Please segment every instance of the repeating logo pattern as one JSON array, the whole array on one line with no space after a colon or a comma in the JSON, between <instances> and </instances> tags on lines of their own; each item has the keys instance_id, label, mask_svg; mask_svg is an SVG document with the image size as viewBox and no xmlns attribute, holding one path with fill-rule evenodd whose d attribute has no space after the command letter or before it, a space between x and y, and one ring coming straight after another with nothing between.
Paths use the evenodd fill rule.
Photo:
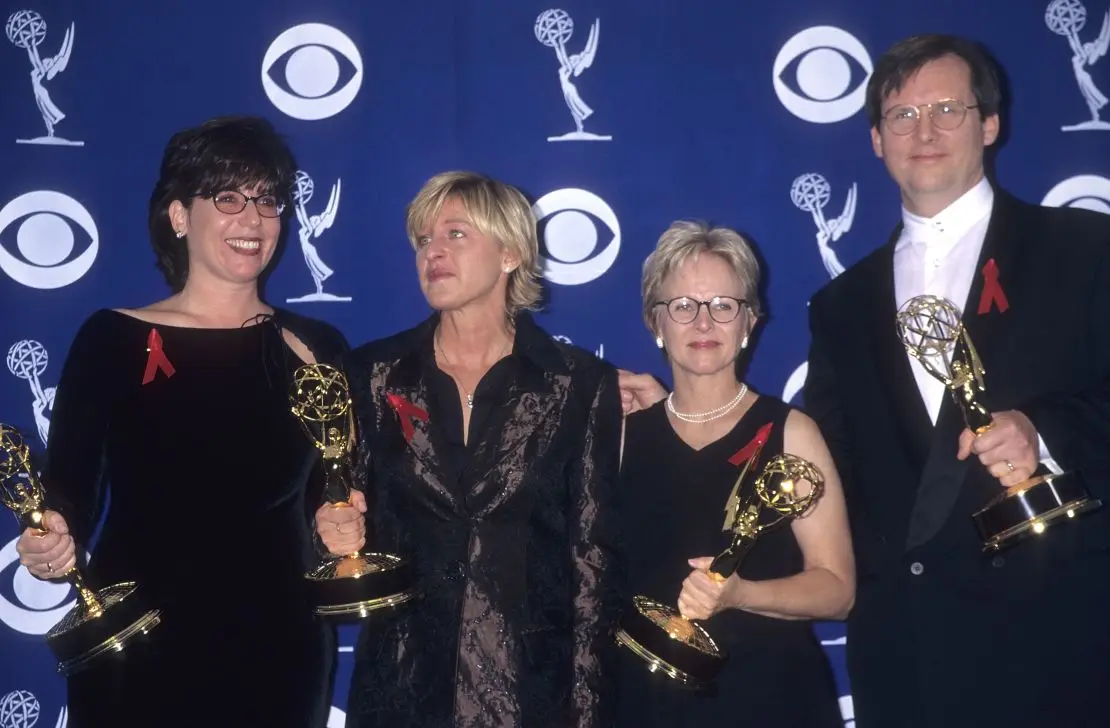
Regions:
<instances>
[{"instance_id":1,"label":"repeating logo pattern","mask_svg":"<svg viewBox=\"0 0 1110 728\"><path fill-rule=\"evenodd\" d=\"M76 599L66 599L73 591L68 583L58 583L40 580L31 575L18 561L15 537L0 549L0 575L5 574L15 565L10 584L14 600L9 599L4 593L6 589L0 588L0 621L15 631L30 635L45 635L74 605Z\"/></svg>"},{"instance_id":2,"label":"repeating logo pattern","mask_svg":"<svg viewBox=\"0 0 1110 728\"><path fill-rule=\"evenodd\" d=\"M307 302L348 302L353 299L349 296L341 296L324 292L323 283L335 273L322 259L313 240L320 237L334 222L338 209L342 180L338 179L331 189L328 201L322 212L317 215L310 215L306 207L313 197L314 191L314 181L305 171L298 171L295 178L294 201L295 214L299 225L298 237L306 265L315 285L315 292L299 297L286 299L286 303Z\"/></svg>"},{"instance_id":3,"label":"repeating logo pattern","mask_svg":"<svg viewBox=\"0 0 1110 728\"><path fill-rule=\"evenodd\" d=\"M808 122L825 124L840 122L856 114L864 106L867 81L873 70L871 58L863 44L851 34L839 28L830 26L816 26L801 31L792 37L783 45L775 59L772 70L772 82L779 101L794 115ZM862 72L862 80L853 79ZM799 90L791 89L790 80ZM783 78L792 64L788 78Z\"/></svg>"},{"instance_id":4,"label":"repeating logo pattern","mask_svg":"<svg viewBox=\"0 0 1110 728\"><path fill-rule=\"evenodd\" d=\"M588 37L580 53L568 54L566 44L573 36L574 24L569 14L562 9L549 9L538 15L534 25L534 35L540 43L554 50L559 63L558 76L564 99L573 118L577 130L560 135L548 137L548 142L567 141L609 141L613 137L609 135L599 135L585 131L583 122L595 112L582 98L573 80L592 65L598 48L599 20L595 20L590 28Z\"/></svg>"},{"instance_id":5,"label":"repeating logo pattern","mask_svg":"<svg viewBox=\"0 0 1110 728\"><path fill-rule=\"evenodd\" d=\"M32 405L33 415L38 432L44 446L48 443L50 421L46 411L53 409L56 387L43 387L40 377L45 371L48 365L49 359L47 350L40 342L33 340L20 340L11 345L7 353L6 362L9 372L13 375L28 382L33 398Z\"/></svg>"},{"instance_id":6,"label":"repeating logo pattern","mask_svg":"<svg viewBox=\"0 0 1110 728\"><path fill-rule=\"evenodd\" d=\"M1066 38L1072 53L1071 65L1080 92L1089 109L1092 119L1063 127L1062 131L1110 130L1110 122L1100 119L1100 111L1108 102L1106 95L1100 90L1087 69L1092 67L1110 50L1110 9L1105 12L1102 21L1101 30L1095 40L1090 42L1081 42L1079 34L1085 27L1087 19L1087 10L1080 0L1053 0L1046 9L1045 21L1049 30Z\"/></svg>"},{"instance_id":7,"label":"repeating logo pattern","mask_svg":"<svg viewBox=\"0 0 1110 728\"><path fill-rule=\"evenodd\" d=\"M1053 187L1042 200L1042 205L1056 207L1075 207L1110 214L1110 178L1088 174L1075 176L1064 180Z\"/></svg>"},{"instance_id":8,"label":"repeating logo pattern","mask_svg":"<svg viewBox=\"0 0 1110 728\"><path fill-rule=\"evenodd\" d=\"M614 211L602 198L586 190L575 188L564 188L547 193L533 205L533 213L541 225L543 246L546 254L542 255L542 272L546 279L559 285L579 285L595 280L609 270L618 256L621 243L620 224ZM599 230L591 215L605 224L613 234L612 240L597 252L599 241Z\"/></svg>"},{"instance_id":9,"label":"repeating logo pattern","mask_svg":"<svg viewBox=\"0 0 1110 728\"><path fill-rule=\"evenodd\" d=\"M825 178L817 173L807 173L795 178L791 188L791 200L798 209L811 214L817 229L816 240L821 259L830 277L834 278L844 272L845 268L830 245L850 230L855 215L857 187L854 182L848 193L843 210L839 216L830 219L825 217L823 210L831 199L831 187Z\"/></svg>"},{"instance_id":10,"label":"repeating logo pattern","mask_svg":"<svg viewBox=\"0 0 1110 728\"><path fill-rule=\"evenodd\" d=\"M315 121L331 117L346 109L356 98L363 82L363 60L358 48L350 38L341 31L331 26L319 23L306 23L289 28L280 34L269 46L262 61L261 79L264 92L274 106L287 115L298 120ZM284 69L273 70L281 59Z\"/></svg>"},{"instance_id":11,"label":"repeating logo pattern","mask_svg":"<svg viewBox=\"0 0 1110 728\"><path fill-rule=\"evenodd\" d=\"M42 710L39 700L33 693L25 690L13 690L0 698L0 728L33 728L38 725ZM68 715L67 708L63 705L53 728L65 728L68 723Z\"/></svg>"},{"instance_id":12,"label":"repeating logo pattern","mask_svg":"<svg viewBox=\"0 0 1110 728\"><path fill-rule=\"evenodd\" d=\"M40 715L41 707L39 702L35 695L25 690L14 690L5 695L0 701L0 728L32 728L38 721Z\"/></svg>"},{"instance_id":13,"label":"repeating logo pattern","mask_svg":"<svg viewBox=\"0 0 1110 728\"><path fill-rule=\"evenodd\" d=\"M34 10L25 9L11 13L5 25L5 32L9 41L17 47L26 51L31 65L30 79L35 101L46 128L46 136L32 138L16 139L19 144L41 144L63 146L84 146L84 141L72 141L57 135L54 128L67 116L53 101L46 85L67 68L73 48L75 25L71 23L64 36L59 50L55 55L43 57L39 50L46 40L47 26L42 16Z\"/></svg>"},{"instance_id":14,"label":"repeating logo pattern","mask_svg":"<svg viewBox=\"0 0 1110 728\"><path fill-rule=\"evenodd\" d=\"M16 120L7 142L28 145L16 153L31 155L34 176L48 171L53 177L0 193L0 292L27 296L64 289L83 279L100 258L100 236L114 240L119 230L99 229L91 216L112 201L90 189L69 188L71 168L56 172L44 159L81 160L81 152L53 150L81 147L88 111L73 91L93 66L85 65L103 39L78 14L76 23L43 10L19 9L7 15L0 68L20 81L10 106L32 122ZM641 228L659 222L630 205L619 216L607 200L618 201L611 181L588 176L621 148L613 145L587 146L591 157L567 145L551 147L546 142L631 140L628 124L611 128L594 110L630 103L612 91L610 44L599 59L600 18L578 15L578 28L566 9L533 6L516 32L531 52L551 65L535 84L556 103L556 79L566 108L543 129L522 130L536 144L522 154L544 150L551 169L520 183L548 190L533 207L541 232L543 276L554 285L575 286L598 282L595 291L627 303L636 293L610 272L623 251L637 267L654 239ZM269 27L259 36L248 31L240 39L248 50L246 64L228 63L225 76L209 80L237 91L258 92L258 56L261 52L261 90L277 112L293 120L294 148L314 139L297 135L305 129L332 129L316 122L351 113L366 80L366 66L351 24L332 13L323 18L304 16ZM808 124L859 126L866 84L874 69L864 36L835 8L826 24L777 30L773 19L757 13L781 46L742 71L755 74L771 104ZM1110 51L1110 13L1102 0L1043 0L1019 22L1034 28L1062 72L1068 50L1075 85L1067 78L1058 99L1048 99L1049 114L1064 132L1109 130L1105 55ZM351 214L352 175L365 174L364 168L347 166L314 179L303 169L297 175L292 209L301 258L294 258L303 288L289 293L288 303L351 302L330 243L345 244L346 229L333 233L346 181L345 216ZM804 267L821 264L829 280L845 271L844 240L854 241L870 214L856 215L863 172L846 173L818 160L802 161L790 190L791 203L814 223L800 222L816 239L817 257L803 236ZM0 550L0 622L17 633L42 636L73 603L68 587L36 580L17 564L13 540ZM12 331L6 358L10 388L26 408L27 385L35 424L42 444L48 442L57 370L42 343ZM1099 164L1050 188L1041 204L1082 208L1110 214L1110 180L1106 166ZM37 698L18 684L0 699L0 728L32 728L48 724L59 707L43 692ZM804 361L786 380L782 397L789 402L799 396L808 370ZM588 328L574 336L603 358L605 345ZM1065 135L1077 156L1101 159L1074 144L1100 136ZM847 727L855 721L851 695L839 699ZM444 113L445 99L430 99L426 113ZM333 706L327 725L343 725L343 711ZM642 114L624 113L619 121L647 125ZM620 42L607 15L607 44ZM673 217L702 214L700 209L665 211ZM637 175L652 173L650 151ZM836 651L845 641L839 637L821 642ZM62 707L54 728L65 726L66 710ZM75 25L82 25L82 40L75 45ZM532 17L533 40L523 35ZM30 110L34 98L42 126ZM771 69L772 89L766 86L766 70ZM322 184L322 195L314 195L315 180ZM698 109L689 124L696 134ZM302 257L308 276L299 273ZM392 32L384 25L372 33ZM554 339L574 343L561 333Z\"/></svg>"},{"instance_id":15,"label":"repeating logo pattern","mask_svg":"<svg viewBox=\"0 0 1110 728\"><path fill-rule=\"evenodd\" d=\"M52 190L38 190L21 195L0 208L0 269L17 282L34 289L56 289L75 283L90 270L96 259L99 246L99 234L92 216L82 204L68 195ZM4 243L4 232L14 221L22 219L14 236L19 257L13 254ZM82 232L90 238L85 250L73 257L77 244L73 227L67 220L74 222Z\"/></svg>"}]
</instances>

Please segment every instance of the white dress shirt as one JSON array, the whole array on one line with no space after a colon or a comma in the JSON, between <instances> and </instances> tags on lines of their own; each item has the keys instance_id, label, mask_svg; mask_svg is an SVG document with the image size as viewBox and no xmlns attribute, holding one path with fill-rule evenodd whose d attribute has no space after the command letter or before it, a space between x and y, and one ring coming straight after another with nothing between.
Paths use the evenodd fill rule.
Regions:
<instances>
[{"instance_id":1,"label":"white dress shirt","mask_svg":"<svg viewBox=\"0 0 1110 728\"><path fill-rule=\"evenodd\" d=\"M986 234L995 194L985 178L933 218L924 218L902 209L903 228L894 250L894 285L896 304L899 309L913 297L926 294L946 298L963 312L976 272L976 266ZM951 396L943 383L934 377L913 357L907 353L915 380L930 417L935 425L944 396ZM1061 472L1038 435L1040 458L1053 472Z\"/></svg>"}]
</instances>

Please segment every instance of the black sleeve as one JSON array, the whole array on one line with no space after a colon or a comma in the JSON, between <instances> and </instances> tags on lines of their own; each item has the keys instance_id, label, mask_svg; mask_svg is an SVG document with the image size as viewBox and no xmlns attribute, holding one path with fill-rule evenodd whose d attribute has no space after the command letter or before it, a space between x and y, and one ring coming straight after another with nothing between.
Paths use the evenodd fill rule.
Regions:
<instances>
[{"instance_id":1,"label":"black sleeve","mask_svg":"<svg viewBox=\"0 0 1110 728\"><path fill-rule=\"evenodd\" d=\"M112 384L115 379L108 354L113 348L109 329L110 322L99 312L85 321L79 329L67 355L56 390L42 479L48 508L58 511L65 519L79 554L85 552L104 508L104 479Z\"/></svg>"},{"instance_id":2,"label":"black sleeve","mask_svg":"<svg viewBox=\"0 0 1110 728\"><path fill-rule=\"evenodd\" d=\"M1101 248L1082 298L1086 310L1076 316L1084 322L1090 378L1086 381L1076 382L1073 390L1050 393L1025 403L1017 408L1029 418L1054 459L1064 471L1110 472L1110 338L1107 334L1107 327L1110 323L1110 227L1103 227L1107 232L1101 241ZM1092 494L1105 500L1110 499L1110 480L1103 478L1086 478ZM1084 277L1077 271L1075 284Z\"/></svg>"},{"instance_id":3,"label":"black sleeve","mask_svg":"<svg viewBox=\"0 0 1110 728\"><path fill-rule=\"evenodd\" d=\"M810 347L808 355L807 374L803 388L803 409L817 424L829 449L842 480L847 480L853 471L853 457L846 433L841 392L836 379L836 374L830 359L829 327L821 320L820 306L815 300L809 308Z\"/></svg>"}]
</instances>

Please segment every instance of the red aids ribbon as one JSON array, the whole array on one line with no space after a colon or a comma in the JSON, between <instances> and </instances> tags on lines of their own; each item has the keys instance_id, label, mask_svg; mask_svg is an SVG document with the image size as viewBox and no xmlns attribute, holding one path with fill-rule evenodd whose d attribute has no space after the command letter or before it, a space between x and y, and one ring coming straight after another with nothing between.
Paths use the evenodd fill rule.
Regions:
<instances>
[{"instance_id":1,"label":"red aids ribbon","mask_svg":"<svg viewBox=\"0 0 1110 728\"><path fill-rule=\"evenodd\" d=\"M162 347L162 340L156 329L152 328L149 333L147 345L148 357L142 383L145 385L153 381L157 370L163 371L167 378L175 374L175 369L165 354Z\"/></svg>"},{"instance_id":2,"label":"red aids ribbon","mask_svg":"<svg viewBox=\"0 0 1110 728\"><path fill-rule=\"evenodd\" d=\"M984 278L984 286L979 305L978 314L983 315L990 311L992 304L996 304L1000 313L1005 312L1009 306L1008 301L999 282L999 270L995 261L992 257L987 262L982 270Z\"/></svg>"},{"instance_id":3,"label":"red aids ribbon","mask_svg":"<svg viewBox=\"0 0 1110 728\"><path fill-rule=\"evenodd\" d=\"M772 423L767 423L761 427L751 441L729 458L729 462L735 466L739 466L748 461L756 452L760 448L765 444L771 432L773 426Z\"/></svg>"},{"instance_id":4,"label":"red aids ribbon","mask_svg":"<svg viewBox=\"0 0 1110 728\"><path fill-rule=\"evenodd\" d=\"M411 402L395 394L391 393L387 395L387 400L396 412L399 418L404 436L407 442L411 442L414 433L413 418L428 421L428 413Z\"/></svg>"}]
</instances>

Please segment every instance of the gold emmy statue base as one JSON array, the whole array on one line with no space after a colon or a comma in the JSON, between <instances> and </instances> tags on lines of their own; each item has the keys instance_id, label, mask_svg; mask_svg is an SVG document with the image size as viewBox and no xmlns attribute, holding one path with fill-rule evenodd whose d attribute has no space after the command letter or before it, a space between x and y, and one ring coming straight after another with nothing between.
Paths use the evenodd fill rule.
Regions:
<instances>
[{"instance_id":1,"label":"gold emmy statue base","mask_svg":"<svg viewBox=\"0 0 1110 728\"><path fill-rule=\"evenodd\" d=\"M945 384L961 411L967 428L979 436L993 427L993 418L979 400L985 390L983 365L962 321L958 308L946 299L929 295L910 298L897 313L896 322L899 336L908 353L923 365L929 374ZM994 552L1010 546L1031 535L1040 535L1053 524L1069 521L1086 512L1101 507L1101 501L1091 496L1074 473L1037 476L1005 489L972 516L986 551Z\"/></svg>"},{"instance_id":2,"label":"gold emmy statue base","mask_svg":"<svg viewBox=\"0 0 1110 728\"><path fill-rule=\"evenodd\" d=\"M762 448L761 444L741 471L726 504L723 531L733 534L729 547L715 558L708 570L709 577L721 583L735 573L759 536L775 526L801 516L818 500L823 492L824 479L818 468L806 460L790 454L779 454L770 459L754 483L752 495L742 501L740 492L751 464L757 461ZM676 608L642 596L633 598L633 608L623 616L616 635L617 641L643 660L649 670L663 674L682 687L701 691L711 684L729 657L700 624L683 616Z\"/></svg>"},{"instance_id":3,"label":"gold emmy statue base","mask_svg":"<svg viewBox=\"0 0 1110 728\"><path fill-rule=\"evenodd\" d=\"M152 608L144 601L135 582L124 582L96 590L89 588L79 570L75 566L58 576L71 584L79 596L77 603L46 634L47 644L58 663L59 673L69 676L93 667L105 658L123 652L130 643L148 633L161 622L161 611ZM37 530L44 535L48 532L45 523L45 492L31 464L29 448L17 429L0 423L0 498L5 506L14 512L22 527Z\"/></svg>"},{"instance_id":4,"label":"gold emmy statue base","mask_svg":"<svg viewBox=\"0 0 1110 728\"><path fill-rule=\"evenodd\" d=\"M354 428L354 419L348 384L342 372L328 364L316 363L301 366L295 373L291 391L292 411L322 455L325 480L325 500L335 507L350 507L350 475ZM306 574L317 615L339 618L364 618L372 612L398 606L409 601L415 596L414 575L409 564L396 555L370 552L358 552L347 555L327 558Z\"/></svg>"}]
</instances>

